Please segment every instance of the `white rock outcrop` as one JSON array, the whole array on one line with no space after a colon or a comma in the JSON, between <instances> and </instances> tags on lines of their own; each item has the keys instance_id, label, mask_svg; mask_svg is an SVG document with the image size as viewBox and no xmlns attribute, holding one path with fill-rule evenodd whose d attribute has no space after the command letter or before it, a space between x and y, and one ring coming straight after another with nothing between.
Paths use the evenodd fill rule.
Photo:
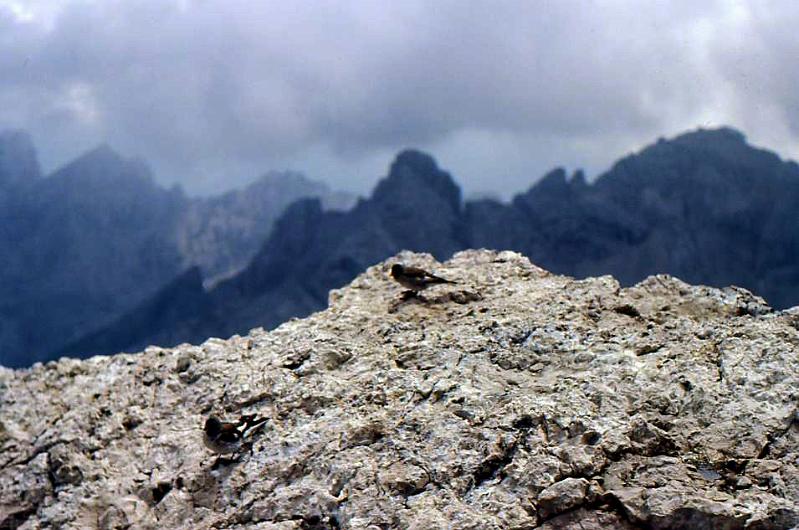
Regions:
<instances>
[{"instance_id":1,"label":"white rock outcrop","mask_svg":"<svg viewBox=\"0 0 799 530\"><path fill-rule=\"evenodd\" d=\"M783 529L799 525L799 309L774 312L748 291L691 286L669 276L656 276L625 290L610 276L580 280L550 274L513 252L467 251L440 265L427 255L405 253L370 269L345 288L332 292L327 310L267 332L256 328L248 336L165 349L152 347L140 354L53 362L22 371L0 370L0 528L168 528L347 529L666 528ZM233 420L245 412L270 418L250 450L234 462L217 461L201 442L201 426L211 412ZM422 300L399 301L401 288L388 279L387 268L396 261L416 264L459 283L430 289Z\"/></svg>"}]
</instances>

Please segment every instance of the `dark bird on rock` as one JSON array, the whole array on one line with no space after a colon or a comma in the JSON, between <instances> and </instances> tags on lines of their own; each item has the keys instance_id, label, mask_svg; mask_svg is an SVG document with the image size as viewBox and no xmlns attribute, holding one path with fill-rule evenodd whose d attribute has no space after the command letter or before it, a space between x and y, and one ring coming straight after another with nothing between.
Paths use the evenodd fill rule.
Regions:
<instances>
[{"instance_id":1,"label":"dark bird on rock","mask_svg":"<svg viewBox=\"0 0 799 530\"><path fill-rule=\"evenodd\" d=\"M408 266L404 266L400 264L394 264L391 268L390 274L399 284L406 288L415 295L433 285L440 284L454 284L457 283L434 275L420 268Z\"/></svg>"},{"instance_id":2,"label":"dark bird on rock","mask_svg":"<svg viewBox=\"0 0 799 530\"><path fill-rule=\"evenodd\" d=\"M204 427L204 443L209 449L218 454L229 454L238 452L244 445L244 440L258 427L264 424L268 420L265 418L258 418L254 415L244 415L237 423L223 422L214 416L210 416L206 421Z\"/></svg>"}]
</instances>

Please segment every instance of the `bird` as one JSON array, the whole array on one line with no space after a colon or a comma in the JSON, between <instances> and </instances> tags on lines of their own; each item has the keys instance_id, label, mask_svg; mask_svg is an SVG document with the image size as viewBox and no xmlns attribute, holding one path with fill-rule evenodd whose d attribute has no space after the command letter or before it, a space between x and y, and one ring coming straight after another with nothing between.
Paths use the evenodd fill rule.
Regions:
<instances>
[{"instance_id":1,"label":"bird","mask_svg":"<svg viewBox=\"0 0 799 530\"><path fill-rule=\"evenodd\" d=\"M394 280L407 289L413 296L433 285L440 284L455 284L456 282L436 276L420 268L407 266L397 263L392 265L390 273Z\"/></svg>"},{"instance_id":2,"label":"bird","mask_svg":"<svg viewBox=\"0 0 799 530\"><path fill-rule=\"evenodd\" d=\"M224 422L214 416L208 417L204 425L204 443L207 448L220 455L236 453L245 446L244 439L252 433L254 429L264 424L268 418L258 418L254 415L243 415L237 423Z\"/></svg>"}]
</instances>

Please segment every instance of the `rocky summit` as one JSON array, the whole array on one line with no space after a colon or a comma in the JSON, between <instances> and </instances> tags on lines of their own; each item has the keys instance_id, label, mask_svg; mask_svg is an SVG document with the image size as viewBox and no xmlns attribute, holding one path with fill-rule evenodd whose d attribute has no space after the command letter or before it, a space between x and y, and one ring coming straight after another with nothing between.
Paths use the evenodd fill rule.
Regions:
<instances>
[{"instance_id":1,"label":"rocky summit","mask_svg":"<svg viewBox=\"0 0 799 530\"><path fill-rule=\"evenodd\" d=\"M692 286L670 276L654 276L626 289L610 276L579 280L546 272L514 252L464 251L442 265L428 255L403 253L366 271L345 288L331 292L329 309L265 332L261 328L229 339L80 361L65 359L18 371L0 370L0 528L81 528L434 529L611 528L784 529L799 525L799 308L775 311L745 289ZM202 425L211 414L233 422L246 413L269 419L246 440L241 453L218 458L202 444ZM458 284L435 286L418 298L406 297L387 274L391 263L419 265Z\"/></svg>"}]
</instances>

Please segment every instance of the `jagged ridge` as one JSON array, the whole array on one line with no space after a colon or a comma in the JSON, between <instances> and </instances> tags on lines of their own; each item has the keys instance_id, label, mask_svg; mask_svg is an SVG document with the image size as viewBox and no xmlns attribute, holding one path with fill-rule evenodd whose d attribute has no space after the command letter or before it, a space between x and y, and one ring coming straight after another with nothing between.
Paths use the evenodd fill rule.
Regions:
<instances>
[{"instance_id":1,"label":"jagged ridge","mask_svg":"<svg viewBox=\"0 0 799 530\"><path fill-rule=\"evenodd\" d=\"M231 191L219 197L187 198L179 188L164 189L154 181L148 167L140 160L124 158L104 144L42 179L31 139L24 132L0 132L0 245L4 256L0 263L0 365L23 366L50 359L67 344L81 338L78 343L108 344L97 329L106 327L128 311L161 305L148 299L157 296L166 285L194 265L202 268L204 282L229 276L246 265L267 236L275 218L289 204L304 196L320 196L328 207L347 205L347 198L297 174L266 174L244 190ZM159 327L141 327L144 321L157 322L158 313L143 319L140 311L128 320L135 320L139 336L153 337ZM161 326L177 322L173 315L188 313L179 306L162 313ZM126 341L137 336L127 331Z\"/></svg>"},{"instance_id":2,"label":"jagged ridge","mask_svg":"<svg viewBox=\"0 0 799 530\"><path fill-rule=\"evenodd\" d=\"M431 156L411 150L400 153L370 198L361 201L349 212L326 213L314 202L304 202L288 209L250 266L209 293L214 309L210 319L193 315L170 331L138 336L133 344L118 339L110 350L85 341L62 350L66 354L80 356L134 349L146 343L175 344L185 341L199 342L210 336L229 336L257 326L273 327L291 317L306 315L325 306L328 290L344 285L369 265L404 249L429 252L441 260L464 248L514 249L555 272L581 277L611 273L627 286L651 274L667 272L690 282L721 286L733 284L750 288L779 308L799 303L799 166L792 162L784 162L771 152L752 148L738 131L726 129L700 130L659 142L618 162L591 185L580 171L568 179L564 169L555 169L509 204L488 200L461 202L460 191L450 175L438 167ZM127 338L129 324L124 318L105 333Z\"/></svg>"}]
</instances>

